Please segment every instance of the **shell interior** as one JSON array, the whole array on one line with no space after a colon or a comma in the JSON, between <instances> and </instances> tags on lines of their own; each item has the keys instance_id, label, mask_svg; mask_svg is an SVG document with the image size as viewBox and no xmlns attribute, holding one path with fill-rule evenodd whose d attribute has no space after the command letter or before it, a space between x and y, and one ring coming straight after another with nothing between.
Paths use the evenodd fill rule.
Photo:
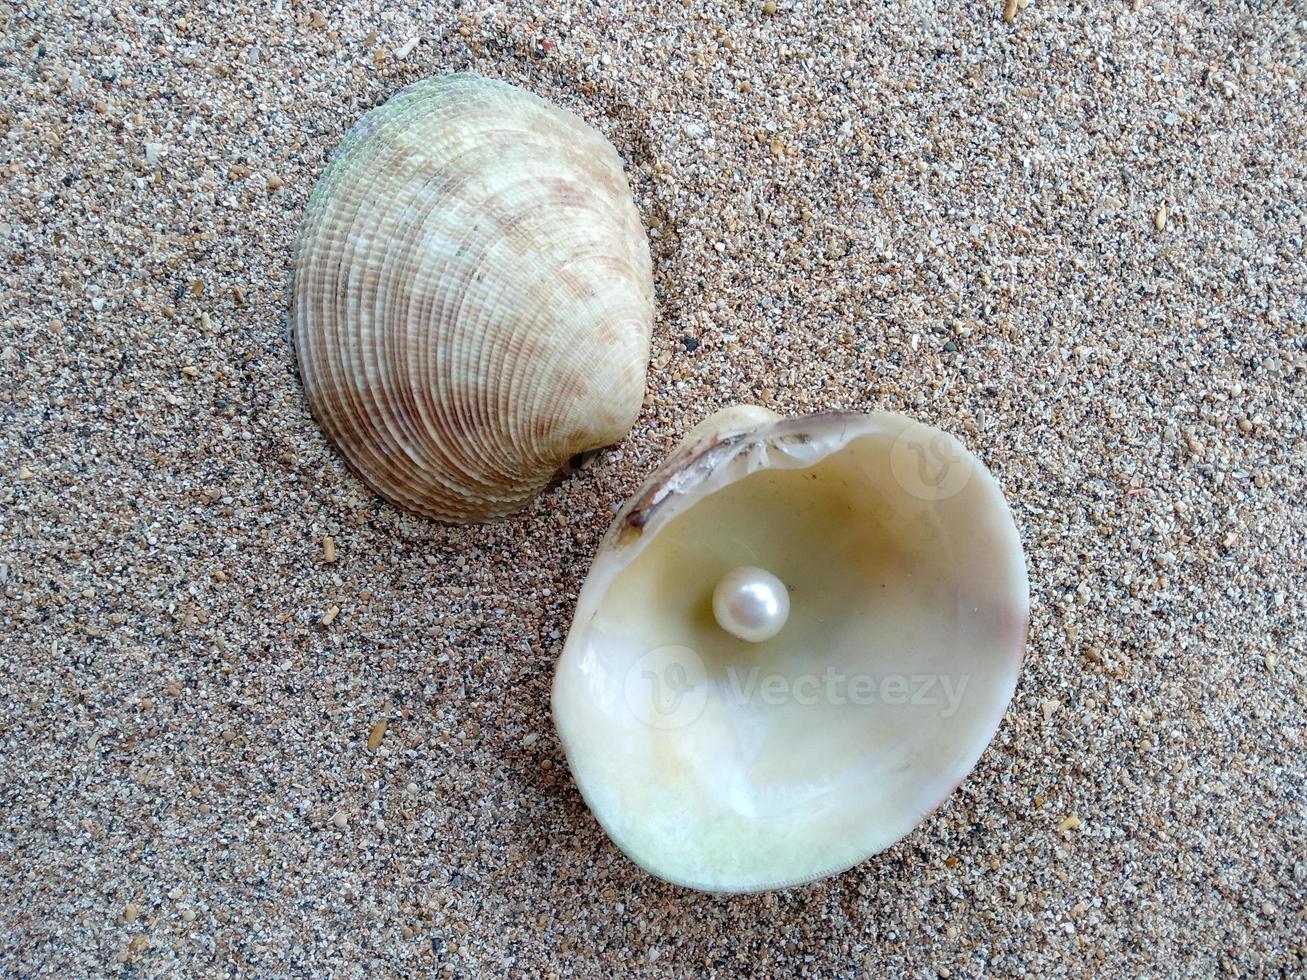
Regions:
<instances>
[{"instance_id":1,"label":"shell interior","mask_svg":"<svg viewBox=\"0 0 1307 980\"><path fill-rule=\"evenodd\" d=\"M995 731L1013 692L1023 650L1028 610L1028 587L1019 537L997 484L980 463L951 437L899 416L834 414L773 423L675 455L618 516L584 586L555 679L554 714L572 769L587 801L614 841L639 864L666 880L712 891L750 891L804 882L847 868L901 838L942 802L974 765ZM741 565L759 566L778 576L790 590L790 617L776 638L755 644L736 639L714 621L710 597L721 576ZM923 459L956 467L950 477L917 465Z\"/></svg>"}]
</instances>

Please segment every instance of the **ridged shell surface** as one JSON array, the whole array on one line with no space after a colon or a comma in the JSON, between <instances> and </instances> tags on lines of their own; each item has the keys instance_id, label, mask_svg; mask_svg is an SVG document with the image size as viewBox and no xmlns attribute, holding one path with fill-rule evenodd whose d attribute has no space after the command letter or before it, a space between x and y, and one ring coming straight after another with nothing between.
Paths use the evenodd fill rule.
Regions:
<instances>
[{"instance_id":1,"label":"ridged shell surface","mask_svg":"<svg viewBox=\"0 0 1307 980\"><path fill-rule=\"evenodd\" d=\"M473 75L452 75L415 83L363 117L350 131L314 190L304 219L295 257L293 323L299 367L312 413L352 468L379 494L404 507L441 520L464 522L502 517L524 505L572 455L621 440L642 405L652 323L652 275L647 241L616 151L602 134L571 113L505 83Z\"/></svg>"}]
</instances>

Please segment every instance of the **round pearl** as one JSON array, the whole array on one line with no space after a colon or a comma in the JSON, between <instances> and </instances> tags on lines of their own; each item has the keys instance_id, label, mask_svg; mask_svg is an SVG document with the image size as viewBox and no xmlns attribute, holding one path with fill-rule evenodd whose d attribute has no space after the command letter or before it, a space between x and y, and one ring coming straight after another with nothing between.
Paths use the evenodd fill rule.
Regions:
<instances>
[{"instance_id":1,"label":"round pearl","mask_svg":"<svg viewBox=\"0 0 1307 980\"><path fill-rule=\"evenodd\" d=\"M756 643L772 638L783 628L789 615L790 603L787 588L776 576L761 568L750 566L743 566L734 569L722 577L713 591L713 613L720 627L740 639Z\"/></svg>"}]
</instances>

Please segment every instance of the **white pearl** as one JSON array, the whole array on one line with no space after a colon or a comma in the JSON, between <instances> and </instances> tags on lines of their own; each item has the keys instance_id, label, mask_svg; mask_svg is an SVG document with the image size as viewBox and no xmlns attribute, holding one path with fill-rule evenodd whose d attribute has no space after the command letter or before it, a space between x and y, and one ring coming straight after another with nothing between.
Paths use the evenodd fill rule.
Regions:
<instances>
[{"instance_id":1,"label":"white pearl","mask_svg":"<svg viewBox=\"0 0 1307 980\"><path fill-rule=\"evenodd\" d=\"M734 569L722 577L713 591L713 612L718 624L726 631L739 638L751 642L762 642L775 636L784 626L789 615L790 603L786 586L776 576L761 568L750 566L743 566Z\"/></svg>"}]
</instances>

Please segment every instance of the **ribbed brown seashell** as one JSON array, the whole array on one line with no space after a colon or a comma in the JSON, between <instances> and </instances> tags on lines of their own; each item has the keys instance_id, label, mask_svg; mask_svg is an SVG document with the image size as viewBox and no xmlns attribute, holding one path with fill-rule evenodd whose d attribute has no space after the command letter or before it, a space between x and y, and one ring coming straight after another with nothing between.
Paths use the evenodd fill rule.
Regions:
<instances>
[{"instance_id":1,"label":"ribbed brown seashell","mask_svg":"<svg viewBox=\"0 0 1307 980\"><path fill-rule=\"evenodd\" d=\"M571 113L503 82L461 73L416 83L370 112L351 129L314 190L302 226L295 257L293 323L300 371L312 413L348 463L378 493L399 505L446 521L465 522L501 517L521 507L575 454L619 441L633 424L642 403L652 324L652 276L647 240L616 152L603 135Z\"/></svg>"}]
</instances>

